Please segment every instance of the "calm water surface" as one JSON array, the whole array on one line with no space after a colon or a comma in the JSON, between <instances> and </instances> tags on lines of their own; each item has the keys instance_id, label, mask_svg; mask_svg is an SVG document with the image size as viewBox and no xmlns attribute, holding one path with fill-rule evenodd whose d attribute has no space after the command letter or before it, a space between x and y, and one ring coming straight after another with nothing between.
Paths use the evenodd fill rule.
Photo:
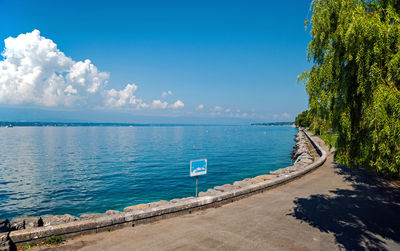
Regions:
<instances>
[{"instance_id":1,"label":"calm water surface","mask_svg":"<svg viewBox=\"0 0 400 251\"><path fill-rule=\"evenodd\" d=\"M192 196L195 192L195 178L189 177L189 161L193 159L208 158L208 174L199 178L199 191L205 191L212 187L259 175L291 164L290 153L294 144L293 137L297 130L288 126L265 127L261 126L181 126L149 127L26 127L0 128L0 218L12 218L29 215L66 214L78 215L85 213L104 212L109 209L120 210L129 205Z\"/></svg>"}]
</instances>

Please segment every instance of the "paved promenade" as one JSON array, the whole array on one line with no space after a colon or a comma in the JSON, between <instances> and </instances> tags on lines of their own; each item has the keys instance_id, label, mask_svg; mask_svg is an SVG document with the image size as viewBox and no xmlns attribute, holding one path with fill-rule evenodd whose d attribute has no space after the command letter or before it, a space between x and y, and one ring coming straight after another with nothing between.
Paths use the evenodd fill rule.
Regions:
<instances>
[{"instance_id":1,"label":"paved promenade","mask_svg":"<svg viewBox=\"0 0 400 251\"><path fill-rule=\"evenodd\" d=\"M359 171L348 170L333 163L333 156L330 152L325 164L313 172L297 180L257 195L217 208L213 208L187 215L159 221L154 223L81 237L71 240L60 246L50 248L54 250L208 250L212 249L223 250L338 250L342 249L353 250L373 249L382 250L400 250L400 188L382 184L377 178ZM317 142L329 152L320 139L316 138Z\"/></svg>"}]
</instances>

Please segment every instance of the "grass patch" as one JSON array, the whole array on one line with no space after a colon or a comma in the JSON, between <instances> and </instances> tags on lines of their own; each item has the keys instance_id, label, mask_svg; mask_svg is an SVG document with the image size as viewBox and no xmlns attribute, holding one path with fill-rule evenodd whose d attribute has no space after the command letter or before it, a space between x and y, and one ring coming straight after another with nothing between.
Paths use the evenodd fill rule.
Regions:
<instances>
[{"instance_id":1,"label":"grass patch","mask_svg":"<svg viewBox=\"0 0 400 251\"><path fill-rule=\"evenodd\" d=\"M61 244L64 240L62 236L54 236L44 241L45 244L49 244L52 245L57 244Z\"/></svg>"},{"instance_id":2,"label":"grass patch","mask_svg":"<svg viewBox=\"0 0 400 251\"><path fill-rule=\"evenodd\" d=\"M21 251L30 249L36 246L34 245L33 245L29 244L31 245L26 245L18 248L18 251Z\"/></svg>"},{"instance_id":3,"label":"grass patch","mask_svg":"<svg viewBox=\"0 0 400 251\"><path fill-rule=\"evenodd\" d=\"M56 245L61 244L65 241L64 240L62 236L54 236L50 238L45 240L40 243L35 245L33 244L31 244L23 246L17 248L18 251L28 250L33 248L33 247L45 245L48 247L52 246L50 245Z\"/></svg>"},{"instance_id":4,"label":"grass patch","mask_svg":"<svg viewBox=\"0 0 400 251\"><path fill-rule=\"evenodd\" d=\"M336 145L337 140L338 136L339 135L333 134L324 134L317 136L322 139L325 143L327 145L330 147L335 147Z\"/></svg>"},{"instance_id":5,"label":"grass patch","mask_svg":"<svg viewBox=\"0 0 400 251\"><path fill-rule=\"evenodd\" d=\"M337 134L326 133L320 134L316 133L316 131L309 128L306 129L310 131L310 132L316 136L317 136L323 140L327 146L332 147L336 147L336 144L338 136Z\"/></svg>"}]
</instances>

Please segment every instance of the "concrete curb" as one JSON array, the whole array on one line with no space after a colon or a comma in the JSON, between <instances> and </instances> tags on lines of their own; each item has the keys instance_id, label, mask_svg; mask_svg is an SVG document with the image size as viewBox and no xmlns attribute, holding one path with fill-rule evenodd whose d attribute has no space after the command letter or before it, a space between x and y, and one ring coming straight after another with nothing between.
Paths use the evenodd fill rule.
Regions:
<instances>
[{"instance_id":1,"label":"concrete curb","mask_svg":"<svg viewBox=\"0 0 400 251\"><path fill-rule=\"evenodd\" d=\"M301 169L288 174L277 177L276 178L229 191L223 192L216 195L186 199L173 203L156 207L152 207L144 210L138 210L102 216L94 219L90 219L71 222L53 226L47 226L10 232L9 236L12 242L17 246L40 243L42 241L53 236L61 236L68 238L84 234L100 232L127 226L133 226L179 215L185 214L189 214L195 211L201 210L206 208L215 207L241 199L291 181L300 177L319 167L326 161L327 155L325 151L316 143L304 129L299 129L302 130L321 157L311 164Z\"/></svg>"}]
</instances>

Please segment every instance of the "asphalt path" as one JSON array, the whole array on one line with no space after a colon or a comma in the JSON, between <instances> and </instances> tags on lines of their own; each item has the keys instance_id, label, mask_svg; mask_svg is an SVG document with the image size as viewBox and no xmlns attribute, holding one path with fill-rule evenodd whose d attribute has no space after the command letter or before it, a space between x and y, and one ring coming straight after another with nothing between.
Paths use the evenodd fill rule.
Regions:
<instances>
[{"instance_id":1,"label":"asphalt path","mask_svg":"<svg viewBox=\"0 0 400 251\"><path fill-rule=\"evenodd\" d=\"M352 170L334 163L332 151L327 148L319 138L312 136L328 153L327 161L321 167L301 178L262 193L216 208L211 208L188 215L171 218L148 224L80 237L70 240L59 246L50 247L54 250L216 250L366 250L400 250L400 189L375 176L360 170Z\"/></svg>"}]
</instances>

